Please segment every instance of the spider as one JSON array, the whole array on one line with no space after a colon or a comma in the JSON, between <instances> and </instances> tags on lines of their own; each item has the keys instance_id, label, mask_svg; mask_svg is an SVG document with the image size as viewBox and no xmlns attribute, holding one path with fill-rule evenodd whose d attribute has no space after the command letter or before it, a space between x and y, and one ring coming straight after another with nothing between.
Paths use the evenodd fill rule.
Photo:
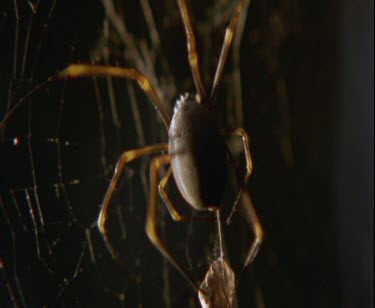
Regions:
<instances>
[{"instance_id":1,"label":"spider","mask_svg":"<svg viewBox=\"0 0 375 308\"><path fill-rule=\"evenodd\" d=\"M231 155L222 135L213 118L211 111L214 107L219 86L226 60L240 15L244 8L246 0L240 0L226 30L224 39L210 95L207 95L201 79L196 44L190 17L185 0L176 0L181 17L186 38L188 59L197 94L182 94L177 101L171 118L145 75L133 68L86 64L72 64L37 87L17 104L0 123L0 129L18 107L37 91L56 80L96 76L107 76L127 79L135 81L157 109L168 132L168 143L154 144L124 152L119 158L111 181L105 195L97 221L98 228L112 256L121 265L123 265L112 246L106 230L106 222L111 198L121 175L125 164L146 155L160 154L150 161L150 189L145 226L146 233L151 242L159 251L180 273L198 293L202 307L230 307L235 287L233 271L225 261L221 242L220 205L227 182L226 162ZM211 264L202 283L198 286L163 243L157 232L157 189L164 202L172 219L177 222L192 219L179 214L168 197L165 188L172 174L183 199L195 210L215 213L219 231L221 256ZM248 193L244 186L252 171L252 161L249 148L249 137L243 128L237 128L234 133L242 138L246 161L246 172L235 204L242 195L253 231L255 235L244 262L243 268L250 264L256 256L263 238L263 231ZM167 165L171 165L158 185L158 170Z\"/></svg>"}]
</instances>

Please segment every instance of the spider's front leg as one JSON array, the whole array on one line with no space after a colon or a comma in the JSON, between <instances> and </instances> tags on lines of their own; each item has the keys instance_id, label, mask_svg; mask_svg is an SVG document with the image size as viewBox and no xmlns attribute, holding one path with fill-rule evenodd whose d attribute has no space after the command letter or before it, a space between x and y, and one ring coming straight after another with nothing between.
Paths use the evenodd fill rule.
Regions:
<instances>
[{"instance_id":1,"label":"spider's front leg","mask_svg":"<svg viewBox=\"0 0 375 308\"><path fill-rule=\"evenodd\" d=\"M101 77L111 77L132 80L136 82L140 88L149 98L151 102L157 109L167 129L169 129L170 123L170 117L167 111L147 77L135 69L131 68L125 68L114 66L97 65L89 64L71 64L52 78L57 79L73 78L92 77L96 76Z\"/></svg>"}]
</instances>

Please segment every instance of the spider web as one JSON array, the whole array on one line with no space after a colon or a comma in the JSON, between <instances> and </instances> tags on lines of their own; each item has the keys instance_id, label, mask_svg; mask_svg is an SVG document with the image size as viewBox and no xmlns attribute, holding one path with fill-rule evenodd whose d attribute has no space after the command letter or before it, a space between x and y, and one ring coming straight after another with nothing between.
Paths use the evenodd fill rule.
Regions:
<instances>
[{"instance_id":1,"label":"spider web","mask_svg":"<svg viewBox=\"0 0 375 308\"><path fill-rule=\"evenodd\" d=\"M130 273L122 270L111 257L96 226L99 210L118 158L126 150L166 141L167 134L161 120L143 93L131 82L100 77L51 83L32 95L9 118L0 133L0 307L70 307L199 307L197 295L149 242L144 231L145 212L148 198L148 170L150 158L144 158L126 166L111 203L107 226L113 246ZM338 204L333 197L335 150L338 102L334 88L337 78L337 45L338 1L252 1L240 46L236 36L226 65L215 110L218 119L228 131L241 126L249 133L254 166L249 185L251 195L266 234L265 242L255 263L243 272L236 288L238 307L339 307L341 295L337 221ZM152 1L82 0L35 0L29 1L8 0L0 2L0 120L7 116L12 107L40 84L71 63L97 63L136 68L147 76L170 112L180 92L193 91L194 87L186 57L186 44L175 0ZM158 217L159 232L167 246L198 284L218 254L216 226L212 223L173 223L161 205ZM197 39L203 83L207 86L211 84L226 26L232 15L237 1L218 0L214 1L187 1ZM236 274L240 272L252 232L238 209L230 226L223 225L230 264ZM192 214L177 192L172 180L168 190L178 209L187 216ZM236 154L237 139L229 141ZM231 210L228 206L223 211L223 220ZM224 204L231 204L230 190Z\"/></svg>"},{"instance_id":2,"label":"spider web","mask_svg":"<svg viewBox=\"0 0 375 308\"><path fill-rule=\"evenodd\" d=\"M149 243L144 233L145 208L147 204L148 181L147 174L149 159L139 160L125 169L112 202L107 225L114 246L131 273L121 271L111 258L96 227L96 222L101 203L119 155L125 150L166 140L166 133L160 120L142 92L130 82L107 79L88 78L81 80L69 80L51 84L34 94L10 117L2 134L1 151L1 193L0 198L2 247L0 267L5 284L2 288L2 302L4 306L110 306L173 306L183 303L194 307L198 305L196 293L166 263ZM2 7L2 42L7 42L2 57L4 65L1 114L6 115L14 104L59 70L74 62L97 63L136 67L148 77L170 111L177 94L176 87L193 89L186 60L184 35L179 25L179 15L172 0L150 7L147 1L134 4L106 1L41 1L21 3L15 0ZM215 225L194 227L190 224L174 228L169 221L160 224L160 232L173 252L189 269L198 282L208 268L207 257L215 259L215 240L209 237ZM222 12L215 25L200 24L208 37L217 29L223 30L233 10L233 5L223 2L215 6ZM198 257L194 251L194 234L201 232L208 235L199 239L202 251ZM170 58L160 45L160 39L169 48L179 45ZM202 57L212 71L207 49ZM210 12L197 6L196 11ZM159 219L166 219L162 210ZM218 45L221 37L214 37Z\"/></svg>"}]
</instances>

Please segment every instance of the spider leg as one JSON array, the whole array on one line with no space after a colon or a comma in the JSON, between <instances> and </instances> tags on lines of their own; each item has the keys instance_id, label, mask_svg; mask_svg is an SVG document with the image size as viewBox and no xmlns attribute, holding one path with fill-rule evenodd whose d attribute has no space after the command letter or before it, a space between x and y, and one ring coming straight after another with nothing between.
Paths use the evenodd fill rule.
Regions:
<instances>
[{"instance_id":1,"label":"spider leg","mask_svg":"<svg viewBox=\"0 0 375 308\"><path fill-rule=\"evenodd\" d=\"M249 147L249 139L248 135L244 129L242 128L237 128L233 133L236 135L240 136L242 139L243 147L245 152L246 164L246 173L243 181L243 185L245 185L252 172L253 166L252 160Z\"/></svg>"},{"instance_id":2,"label":"spider leg","mask_svg":"<svg viewBox=\"0 0 375 308\"><path fill-rule=\"evenodd\" d=\"M217 93L221 79L223 70L232 41L235 31L236 26L240 16L245 4L246 0L240 0L240 1L230 22L226 30L224 40L221 51L218 64L217 66L213 84L211 92L210 100L210 104L209 108L212 109L215 103Z\"/></svg>"},{"instance_id":3,"label":"spider leg","mask_svg":"<svg viewBox=\"0 0 375 308\"><path fill-rule=\"evenodd\" d=\"M158 204L157 199L157 183L158 179L157 175L158 171L161 167L166 165L170 163L170 155L162 155L155 158L151 161L150 170L150 188L149 203L147 213L145 229L146 229L146 233L152 243L159 251L180 273L189 283L195 290L199 290L199 288L186 271L172 255L162 241L157 231L157 208Z\"/></svg>"},{"instance_id":4,"label":"spider leg","mask_svg":"<svg viewBox=\"0 0 375 308\"><path fill-rule=\"evenodd\" d=\"M77 78L95 76L109 76L113 77L129 79L137 82L139 86L148 96L159 112L167 129L169 128L171 120L166 110L155 91L146 77L135 69L131 68L124 68L112 66L97 65L81 64L72 64L60 72L59 72L57 76L59 79L68 78Z\"/></svg>"},{"instance_id":5,"label":"spider leg","mask_svg":"<svg viewBox=\"0 0 375 308\"><path fill-rule=\"evenodd\" d=\"M198 216L200 217L185 216L181 215L175 208L170 200L166 191L166 186L169 180L172 173L172 170L170 166L168 170L166 173L163 177L159 184L158 189L159 187L159 194L164 202L170 215L173 220L177 222L184 221L214 221L216 220L215 216Z\"/></svg>"},{"instance_id":6,"label":"spider leg","mask_svg":"<svg viewBox=\"0 0 375 308\"><path fill-rule=\"evenodd\" d=\"M242 128L238 128L232 133L241 137L245 154L246 162L246 171L245 175L243 179L239 179L239 175L238 178L239 183L240 181L240 188L234 203L233 204L231 212L228 217L227 219L227 223L230 224L231 219L233 215L237 208L237 205L246 184L252 172L253 166L252 160L249 147L249 139L248 135L244 129ZM234 159L228 148L228 150L232 162L234 165Z\"/></svg>"},{"instance_id":7,"label":"spider leg","mask_svg":"<svg viewBox=\"0 0 375 308\"><path fill-rule=\"evenodd\" d=\"M245 267L252 263L256 256L259 250L261 244L263 240L264 235L262 227L257 215L248 190L244 189L241 195L244 206L244 210L248 221L251 226L254 233L254 239L248 250L244 264L243 268L237 278L237 282Z\"/></svg>"},{"instance_id":8,"label":"spider leg","mask_svg":"<svg viewBox=\"0 0 375 308\"><path fill-rule=\"evenodd\" d=\"M180 215L173 205L169 198L165 189L167 183L172 173L172 170L170 166L167 172L162 179L159 184L159 193L167 208L170 215L173 220L178 222L182 221L187 219L185 217Z\"/></svg>"},{"instance_id":9,"label":"spider leg","mask_svg":"<svg viewBox=\"0 0 375 308\"><path fill-rule=\"evenodd\" d=\"M114 260L118 263L120 267L126 271L129 275L134 277L134 275L128 271L119 258L112 245L107 233L105 224L108 216L108 211L112 195L116 187L118 181L122 173L125 164L144 155L148 155L156 152L160 152L164 151L168 149L168 144L164 143L165 144L159 144L148 146L138 149L127 151L122 154L118 161L111 181L104 198L102 207L99 214L97 221L97 225L99 230L103 237L105 243Z\"/></svg>"},{"instance_id":10,"label":"spider leg","mask_svg":"<svg viewBox=\"0 0 375 308\"><path fill-rule=\"evenodd\" d=\"M201 75L199 69L199 63L198 54L196 48L196 43L194 35L190 17L185 0L177 0L178 5L180 13L183 23L184 30L186 35L186 39L188 54L188 58L190 66L191 71L197 91L201 98L203 102L206 100L206 95L204 87L201 79Z\"/></svg>"}]
</instances>

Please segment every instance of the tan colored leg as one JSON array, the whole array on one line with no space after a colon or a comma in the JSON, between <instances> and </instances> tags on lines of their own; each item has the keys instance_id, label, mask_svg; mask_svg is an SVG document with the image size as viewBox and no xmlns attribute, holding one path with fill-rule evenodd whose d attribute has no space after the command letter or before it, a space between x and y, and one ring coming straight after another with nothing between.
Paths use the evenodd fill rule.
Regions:
<instances>
[{"instance_id":1,"label":"tan colored leg","mask_svg":"<svg viewBox=\"0 0 375 308\"><path fill-rule=\"evenodd\" d=\"M253 166L249 145L249 139L248 135L244 129L242 128L237 128L233 133L236 135L240 136L242 139L244 149L245 153L246 163L246 171L245 175L243 179L238 179L240 186L237 196L233 204L232 210L231 211L227 219L227 224L230 224L231 222L232 217L237 208L237 205L242 193L242 192L245 188L245 186L252 172Z\"/></svg>"},{"instance_id":2,"label":"tan colored leg","mask_svg":"<svg viewBox=\"0 0 375 308\"><path fill-rule=\"evenodd\" d=\"M65 69L58 73L58 78L62 79L67 78L77 78L95 76L101 76L105 77L109 76L113 77L129 79L137 82L139 86L148 96L159 112L167 129L169 129L171 119L155 91L146 77L135 69L131 68L123 68L112 66L99 65L79 64L72 64Z\"/></svg>"},{"instance_id":3,"label":"tan colored leg","mask_svg":"<svg viewBox=\"0 0 375 308\"><path fill-rule=\"evenodd\" d=\"M116 187L118 181L122 173L124 165L129 162L142 156L147 155L154 153L168 150L168 144L159 144L148 146L138 149L127 151L122 154L117 163L114 174L110 183L103 201L103 204L98 217L97 224L98 228L104 239L106 245L112 256L120 266L126 270L129 274L129 272L118 257L109 239L106 229L105 225L108 214L109 205L113 193Z\"/></svg>"},{"instance_id":4,"label":"tan colored leg","mask_svg":"<svg viewBox=\"0 0 375 308\"><path fill-rule=\"evenodd\" d=\"M170 167L167 172L162 179L159 184L159 193L166 206L169 213L172 219L177 222L186 221L212 221L216 220L215 216L202 216L196 217L186 216L180 215L171 202L165 189L170 177L172 173L172 171L171 167Z\"/></svg>"},{"instance_id":5,"label":"tan colored leg","mask_svg":"<svg viewBox=\"0 0 375 308\"><path fill-rule=\"evenodd\" d=\"M167 172L162 179L159 184L159 193L164 202L165 203L169 213L173 220L178 222L181 221L185 220L185 217L181 216L174 207L167 194L165 190L166 185L172 173L172 170L170 166Z\"/></svg>"},{"instance_id":6,"label":"tan colored leg","mask_svg":"<svg viewBox=\"0 0 375 308\"><path fill-rule=\"evenodd\" d=\"M196 48L196 44L191 22L190 17L185 0L177 0L178 5L183 23L184 30L186 35L187 48L188 52L188 58L195 85L198 93L200 95L201 101L206 102L206 95L204 87L201 79L201 75L199 69L199 61L197 52Z\"/></svg>"},{"instance_id":7,"label":"tan colored leg","mask_svg":"<svg viewBox=\"0 0 375 308\"><path fill-rule=\"evenodd\" d=\"M249 143L249 139L248 135L244 129L242 128L237 128L234 132L234 133L242 138L243 145L245 153L246 163L246 173L243 181L243 185L246 184L246 183L252 172L253 166L252 160L250 152Z\"/></svg>"},{"instance_id":8,"label":"tan colored leg","mask_svg":"<svg viewBox=\"0 0 375 308\"><path fill-rule=\"evenodd\" d=\"M234 14L226 30L224 40L221 51L218 64L217 66L213 84L211 92L210 100L211 106L210 104L210 109L212 109L215 103L217 93L221 79L223 70L232 41L237 23L244 6L246 0L241 0L238 5Z\"/></svg>"},{"instance_id":9,"label":"tan colored leg","mask_svg":"<svg viewBox=\"0 0 375 308\"><path fill-rule=\"evenodd\" d=\"M258 218L253 204L249 193L247 189L244 189L242 195L241 195L247 220L251 226L254 233L254 239L248 250L244 264L244 266L241 272L242 274L243 269L247 266L253 262L258 252L264 236L263 230L260 222Z\"/></svg>"},{"instance_id":10,"label":"tan colored leg","mask_svg":"<svg viewBox=\"0 0 375 308\"><path fill-rule=\"evenodd\" d=\"M157 199L157 183L158 179L157 174L159 169L164 166L170 162L170 155L163 155L155 158L151 161L150 170L150 189L149 202L146 220L146 226L145 224L146 233L152 243L159 251L180 273L189 283L195 290L199 289L196 283L194 282L186 271L172 255L162 241L157 231L157 208L158 204Z\"/></svg>"}]
</instances>

